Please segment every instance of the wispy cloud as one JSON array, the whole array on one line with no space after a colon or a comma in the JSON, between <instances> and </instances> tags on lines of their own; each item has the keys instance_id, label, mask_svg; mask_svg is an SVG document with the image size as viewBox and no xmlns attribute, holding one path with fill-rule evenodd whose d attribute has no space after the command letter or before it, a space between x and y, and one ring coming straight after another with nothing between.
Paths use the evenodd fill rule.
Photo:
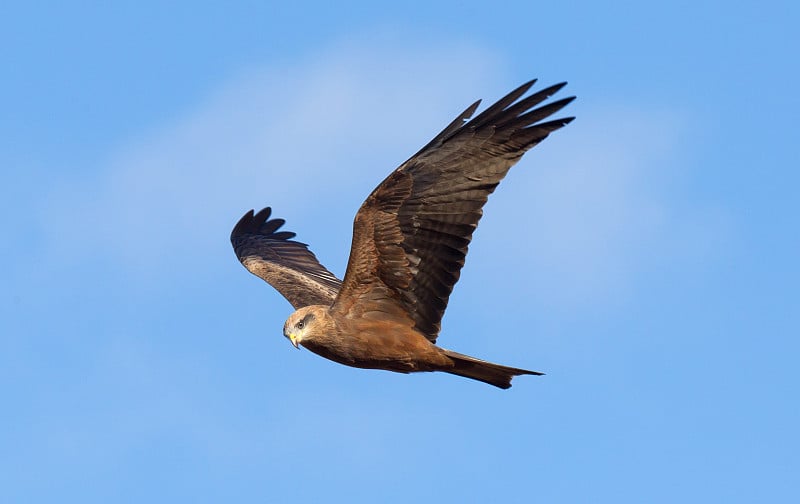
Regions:
<instances>
[{"instance_id":1,"label":"wispy cloud","mask_svg":"<svg viewBox=\"0 0 800 504\"><path fill-rule=\"evenodd\" d=\"M225 242L226 231L247 208L270 204L280 213L300 220L304 212L318 215L317 207L342 205L353 213L361 198L389 171L437 131L444 119L455 114L492 80L497 71L494 58L478 47L446 46L433 50L408 50L391 47L364 48L346 44L298 64L255 69L238 76L188 114L140 137L112 156L97 180L58 187L44 213L57 219L45 228L52 234L53 246L80 257L89 249L95 254L114 254L125 266L152 268L179 254L191 261L191 256Z\"/></svg>"},{"instance_id":2,"label":"wispy cloud","mask_svg":"<svg viewBox=\"0 0 800 504\"><path fill-rule=\"evenodd\" d=\"M331 267L340 272L346 260L352 216L365 196L388 172L417 149L477 96L492 100L514 84L501 76L507 70L486 50L469 46L399 48L391 45L364 48L364 44L345 43L300 63L251 70L238 76L191 111L142 136L111 156L105 171L92 183L62 188L50 204L60 209L56 222L48 226L54 246L75 257L106 256L137 272L162 273L176 263L209 269L209 254L229 254L226 236L233 222L248 208L269 205L324 258L334 257ZM492 198L470 259L471 263L494 243L508 244L504 251L491 250L486 259L497 265L487 274L502 279L524 263L533 279L530 295L560 305L611 299L623 294L634 275L658 247L672 246L690 238L687 233L708 237L707 222L686 214L657 185L672 178L665 162L680 145L681 116L673 113L639 113L629 104L580 110L578 120L529 153Z\"/></svg>"},{"instance_id":3,"label":"wispy cloud","mask_svg":"<svg viewBox=\"0 0 800 504\"><path fill-rule=\"evenodd\" d=\"M510 301L539 310L558 311L592 306L599 310L624 306L638 287L643 273L678 264L692 265L713 255L725 241L728 227L724 212L700 202L677 199L670 193L686 173L679 164L689 130L686 119L679 113L651 105L645 113L627 105L609 105L581 108L577 120L528 154L491 199L471 254L493 261L495 268L474 271L479 283L494 282L493 289L514 289ZM524 267L524 276L517 272Z\"/></svg>"}]
</instances>

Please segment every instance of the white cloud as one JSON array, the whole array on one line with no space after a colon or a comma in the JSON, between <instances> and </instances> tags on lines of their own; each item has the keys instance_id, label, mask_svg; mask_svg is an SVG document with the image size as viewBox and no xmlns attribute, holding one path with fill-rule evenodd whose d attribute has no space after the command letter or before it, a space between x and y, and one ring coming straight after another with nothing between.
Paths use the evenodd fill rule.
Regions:
<instances>
[{"instance_id":1,"label":"white cloud","mask_svg":"<svg viewBox=\"0 0 800 504\"><path fill-rule=\"evenodd\" d=\"M248 208L270 205L333 269L342 275L350 239L352 215L373 186L478 96L492 100L515 84L499 76L505 71L495 54L466 45L404 47L347 43L295 64L254 69L235 78L185 116L144 135L110 158L106 171L94 182L66 188L50 204L60 209L56 222L48 226L57 248L78 257L106 255L138 273L161 273L179 261L185 266L210 268L209 254L230 254L227 235L235 220ZM486 251L485 260L504 265L479 274L503 278L522 266L530 272L532 288L527 295L565 305L620 296L653 250L684 239L680 212L656 186L671 176L663 162L679 144L680 116L656 112L638 113L630 105L582 110L577 103L578 120L529 153L492 198L472 252L470 264ZM692 220L695 235L710 235L703 220ZM496 250L497 243L507 244L506 250Z\"/></svg>"},{"instance_id":2,"label":"white cloud","mask_svg":"<svg viewBox=\"0 0 800 504\"><path fill-rule=\"evenodd\" d=\"M491 200L470 254L493 260L497 268L476 273L479 282L496 282L495 288L513 289L519 305L543 310L566 310L591 305L601 310L626 304L637 285L639 275L671 263L690 264L710 254L724 241L727 228L724 212L693 202L679 201L669 193L685 174L684 167L677 165L688 127L681 115L651 107L644 113L627 106L614 105L579 110L577 120L528 154L512 172ZM525 272L522 279L516 273L521 267Z\"/></svg>"},{"instance_id":3,"label":"white cloud","mask_svg":"<svg viewBox=\"0 0 800 504\"><path fill-rule=\"evenodd\" d=\"M192 262L194 253L227 245L227 233L237 218L249 208L272 204L277 214L300 224L304 216L331 215L319 207L345 211L346 219L337 219L338 230L349 234L351 216L370 189L487 87L487 80L498 74L495 57L476 47L453 45L431 48L363 47L346 43L299 64L253 69L233 79L190 113L144 135L111 157L106 169L97 180L59 187L44 210L55 248L75 257L110 254L127 267L151 271L179 259Z\"/></svg>"}]
</instances>

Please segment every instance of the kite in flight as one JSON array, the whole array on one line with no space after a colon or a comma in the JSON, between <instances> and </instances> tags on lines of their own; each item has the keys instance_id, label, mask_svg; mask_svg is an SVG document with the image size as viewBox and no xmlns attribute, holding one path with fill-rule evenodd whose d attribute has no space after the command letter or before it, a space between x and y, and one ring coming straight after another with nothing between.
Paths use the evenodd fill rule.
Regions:
<instances>
[{"instance_id":1,"label":"kite in flight","mask_svg":"<svg viewBox=\"0 0 800 504\"><path fill-rule=\"evenodd\" d=\"M473 379L506 389L515 375L542 375L538 372L499 365L441 348L435 344L450 294L461 273L470 242L489 195L523 154L556 130L573 121L573 117L544 121L575 99L569 97L535 108L567 84L556 84L523 98L536 80L530 81L513 91L469 121L481 101L472 104L417 153L395 170L368 196L355 216L351 251L343 281L322 266L306 244L294 241L295 232L279 231L285 220L271 218L271 208L247 212L234 227L230 238L238 259L250 272L268 282L288 300L296 310L287 320L282 331L295 347L302 346L323 357L349 366L402 372L440 371Z\"/></svg>"}]
</instances>

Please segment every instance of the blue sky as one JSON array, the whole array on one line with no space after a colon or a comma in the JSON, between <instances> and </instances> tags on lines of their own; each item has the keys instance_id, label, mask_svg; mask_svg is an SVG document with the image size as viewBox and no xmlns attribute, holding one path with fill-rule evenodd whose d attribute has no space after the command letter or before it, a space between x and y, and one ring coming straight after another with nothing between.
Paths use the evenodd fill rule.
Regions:
<instances>
[{"instance_id":1,"label":"blue sky","mask_svg":"<svg viewBox=\"0 0 800 504\"><path fill-rule=\"evenodd\" d=\"M513 2L284 4L229 2L18 3L0 8L0 167L3 280L0 295L0 501L5 502L605 502L790 502L800 498L800 405L796 365L800 324L798 201L798 10L795 2L676 2L655 6L637 2ZM292 309L277 293L240 267L227 242L230 228L247 209L268 206L340 276L346 264L353 214L374 186L476 98L491 101L534 76L544 85L569 80L563 95L578 95L567 111L578 119L525 156L490 199L443 323L441 345L497 362L544 371L545 377L519 377L508 392L445 374L403 375L345 368L291 347L280 331Z\"/></svg>"}]
</instances>

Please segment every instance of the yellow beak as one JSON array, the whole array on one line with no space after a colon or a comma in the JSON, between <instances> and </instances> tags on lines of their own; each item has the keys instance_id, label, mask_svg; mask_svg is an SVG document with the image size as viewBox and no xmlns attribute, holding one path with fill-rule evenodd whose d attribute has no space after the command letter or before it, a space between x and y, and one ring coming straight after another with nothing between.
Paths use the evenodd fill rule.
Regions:
<instances>
[{"instance_id":1,"label":"yellow beak","mask_svg":"<svg viewBox=\"0 0 800 504\"><path fill-rule=\"evenodd\" d=\"M290 341L293 346L297 349L299 349L298 344L296 337L294 333L290 333L289 336Z\"/></svg>"}]
</instances>

